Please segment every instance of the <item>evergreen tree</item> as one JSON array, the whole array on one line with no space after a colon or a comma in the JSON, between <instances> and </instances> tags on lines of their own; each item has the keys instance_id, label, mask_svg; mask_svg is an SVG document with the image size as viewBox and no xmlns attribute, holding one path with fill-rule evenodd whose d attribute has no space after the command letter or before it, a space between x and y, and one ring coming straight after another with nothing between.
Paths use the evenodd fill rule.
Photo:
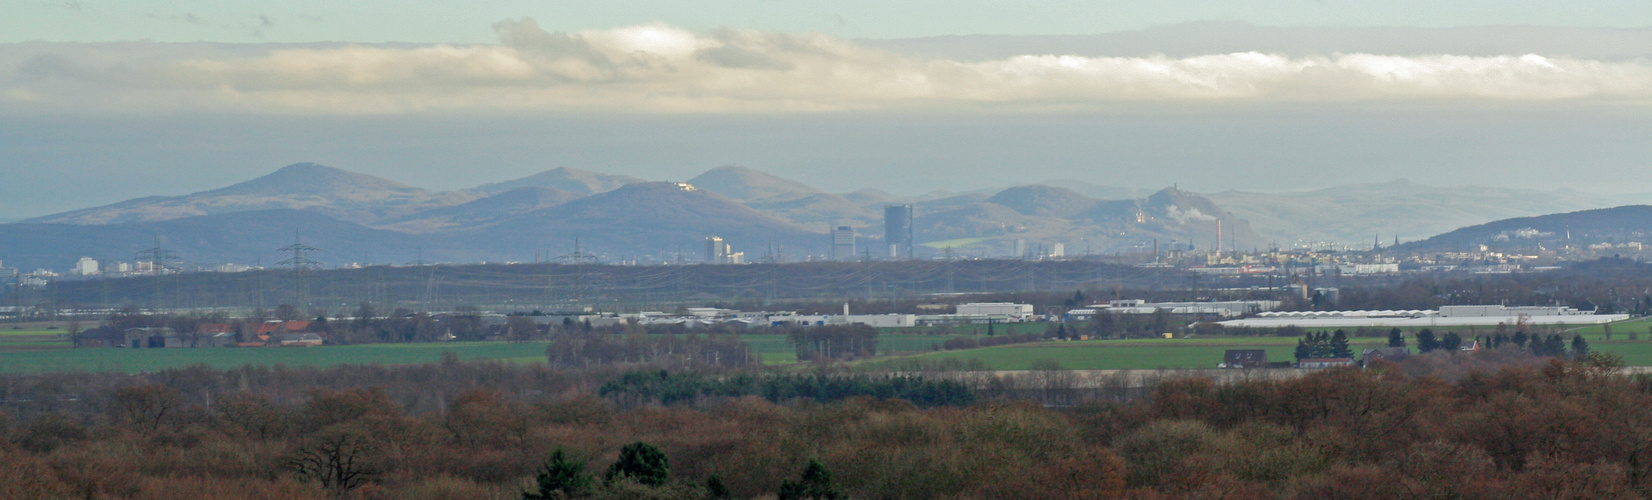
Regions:
<instances>
[{"instance_id":1,"label":"evergreen tree","mask_svg":"<svg viewBox=\"0 0 1652 500\"><path fill-rule=\"evenodd\" d=\"M1352 358L1353 354L1349 345L1346 333L1339 329L1335 333L1328 345L1329 349L1329 357L1334 358Z\"/></svg>"},{"instance_id":2,"label":"evergreen tree","mask_svg":"<svg viewBox=\"0 0 1652 500\"><path fill-rule=\"evenodd\" d=\"M832 484L830 472L818 461L811 459L805 467L799 482L783 481L778 494L778 500L838 500L845 497Z\"/></svg>"},{"instance_id":3,"label":"evergreen tree","mask_svg":"<svg viewBox=\"0 0 1652 500\"><path fill-rule=\"evenodd\" d=\"M1304 359L1313 357L1312 352L1307 342L1307 338L1299 339L1298 344L1295 350L1295 358L1299 361Z\"/></svg>"},{"instance_id":4,"label":"evergreen tree","mask_svg":"<svg viewBox=\"0 0 1652 500\"><path fill-rule=\"evenodd\" d=\"M1554 335L1550 335L1546 341L1544 342L1545 346L1546 355L1553 356L1564 356L1566 347L1564 341L1560 335L1556 334Z\"/></svg>"},{"instance_id":5,"label":"evergreen tree","mask_svg":"<svg viewBox=\"0 0 1652 500\"><path fill-rule=\"evenodd\" d=\"M581 461L570 459L562 449L556 449L550 458L541 468L535 477L537 491L523 493L522 498L526 500L545 500L571 498L583 493L590 485L592 478L584 473L585 463Z\"/></svg>"},{"instance_id":6,"label":"evergreen tree","mask_svg":"<svg viewBox=\"0 0 1652 500\"><path fill-rule=\"evenodd\" d=\"M1527 348L1527 344L1530 339L1526 333L1522 331L1518 331L1511 337L1511 342L1518 348L1523 349Z\"/></svg>"},{"instance_id":7,"label":"evergreen tree","mask_svg":"<svg viewBox=\"0 0 1652 500\"><path fill-rule=\"evenodd\" d=\"M1327 354L1327 350L1326 345L1328 341L1327 334L1322 331L1309 334L1307 346L1308 346L1308 353L1310 358L1324 358Z\"/></svg>"},{"instance_id":8,"label":"evergreen tree","mask_svg":"<svg viewBox=\"0 0 1652 500\"><path fill-rule=\"evenodd\" d=\"M721 480L719 476L712 474L707 478L705 486L705 498L708 500L723 500L731 498L731 493Z\"/></svg>"},{"instance_id":9,"label":"evergreen tree","mask_svg":"<svg viewBox=\"0 0 1652 500\"><path fill-rule=\"evenodd\" d=\"M1438 349L1450 352L1456 352L1462 347L1462 339L1456 332L1448 332L1442 336L1438 344Z\"/></svg>"},{"instance_id":10,"label":"evergreen tree","mask_svg":"<svg viewBox=\"0 0 1652 500\"><path fill-rule=\"evenodd\" d=\"M1388 338L1388 347L1406 347L1406 342L1403 336L1402 330L1398 328L1395 328L1390 330Z\"/></svg>"},{"instance_id":11,"label":"evergreen tree","mask_svg":"<svg viewBox=\"0 0 1652 500\"><path fill-rule=\"evenodd\" d=\"M669 480L669 465L667 457L656 447L640 441L625 446L621 449L619 459L606 470L603 481L611 483L617 479L629 478L641 484L651 486L662 486Z\"/></svg>"},{"instance_id":12,"label":"evergreen tree","mask_svg":"<svg viewBox=\"0 0 1652 500\"><path fill-rule=\"evenodd\" d=\"M1416 335L1416 341L1419 352L1424 353L1431 352L1439 348L1439 343L1431 329L1422 329Z\"/></svg>"},{"instance_id":13,"label":"evergreen tree","mask_svg":"<svg viewBox=\"0 0 1652 500\"><path fill-rule=\"evenodd\" d=\"M1584 359L1588 357L1590 349L1589 345L1581 335L1576 335L1571 343L1571 348L1573 356L1578 359Z\"/></svg>"}]
</instances>

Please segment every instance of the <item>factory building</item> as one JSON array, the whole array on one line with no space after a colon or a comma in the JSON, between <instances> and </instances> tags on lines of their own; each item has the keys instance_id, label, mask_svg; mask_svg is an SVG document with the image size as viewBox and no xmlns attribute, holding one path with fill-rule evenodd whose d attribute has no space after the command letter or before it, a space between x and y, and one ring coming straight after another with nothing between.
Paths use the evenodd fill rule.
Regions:
<instances>
[{"instance_id":1,"label":"factory building","mask_svg":"<svg viewBox=\"0 0 1652 500\"><path fill-rule=\"evenodd\" d=\"M1129 300L1114 300L1104 304L1099 304L1086 308L1069 310L1067 314L1068 320L1081 321L1088 320L1101 313L1116 314L1155 314L1161 312L1179 315L1212 315L1226 318L1243 316L1276 309L1282 305L1281 301L1267 300L1192 302L1163 302L1149 303L1142 300L1133 299Z\"/></svg>"},{"instance_id":2,"label":"factory building","mask_svg":"<svg viewBox=\"0 0 1652 500\"><path fill-rule=\"evenodd\" d=\"M1031 317L1035 311L1031 304L999 303L972 303L960 304L956 306L956 315L972 315L1007 316L1017 318Z\"/></svg>"},{"instance_id":3,"label":"factory building","mask_svg":"<svg viewBox=\"0 0 1652 500\"><path fill-rule=\"evenodd\" d=\"M1256 328L1275 328L1291 326L1306 328L1342 328L1377 327L1422 328L1463 326L1530 325L1581 325L1602 324L1630 319L1628 314L1597 314L1592 311L1580 311L1569 307L1553 306L1533 306L1511 307L1499 305L1467 305L1463 306L1443 306L1438 310L1316 311L1265 312L1251 318L1223 321L1217 323L1225 327Z\"/></svg>"}]
</instances>

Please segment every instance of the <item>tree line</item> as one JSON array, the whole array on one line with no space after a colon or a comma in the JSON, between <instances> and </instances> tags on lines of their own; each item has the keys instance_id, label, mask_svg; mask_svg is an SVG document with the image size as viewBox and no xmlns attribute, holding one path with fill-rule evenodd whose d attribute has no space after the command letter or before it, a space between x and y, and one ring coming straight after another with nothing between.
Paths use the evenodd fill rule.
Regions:
<instances>
[{"instance_id":1,"label":"tree line","mask_svg":"<svg viewBox=\"0 0 1652 500\"><path fill-rule=\"evenodd\" d=\"M585 370L459 361L404 367L185 369L138 375L78 373L0 376L0 399L9 415L0 420L0 495L9 498L721 498L1167 498L1640 498L1652 493L1652 404L1652 377L1621 375L1616 360L1594 353L1582 359L1533 356L1529 351L1501 348L1480 356L1429 353L1367 369L1331 369L1289 379L1240 379L1227 384L1196 376L1168 378L1134 399L1077 401L1056 407L989 396L991 384L945 389L974 395L942 404L924 401L921 379L734 371Z\"/></svg>"}]
</instances>

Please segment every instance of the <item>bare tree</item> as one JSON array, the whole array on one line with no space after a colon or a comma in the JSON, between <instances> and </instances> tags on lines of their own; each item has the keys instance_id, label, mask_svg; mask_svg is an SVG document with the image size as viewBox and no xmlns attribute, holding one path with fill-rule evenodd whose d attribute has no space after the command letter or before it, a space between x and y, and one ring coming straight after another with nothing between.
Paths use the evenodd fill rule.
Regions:
<instances>
[{"instance_id":1,"label":"bare tree","mask_svg":"<svg viewBox=\"0 0 1652 500\"><path fill-rule=\"evenodd\" d=\"M331 426L316 433L295 449L293 456L288 461L288 466L302 478L316 481L339 496L366 483L382 470L381 447L372 434L357 425L346 424Z\"/></svg>"}]
</instances>

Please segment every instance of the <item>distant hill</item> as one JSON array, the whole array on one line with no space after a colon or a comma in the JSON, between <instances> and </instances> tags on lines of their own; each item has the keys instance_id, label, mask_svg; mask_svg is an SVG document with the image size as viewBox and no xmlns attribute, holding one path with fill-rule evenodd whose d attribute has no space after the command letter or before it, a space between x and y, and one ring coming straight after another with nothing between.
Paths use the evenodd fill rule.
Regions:
<instances>
[{"instance_id":1,"label":"distant hill","mask_svg":"<svg viewBox=\"0 0 1652 500\"><path fill-rule=\"evenodd\" d=\"M983 200L962 196L939 207L958 207L925 210L922 203L914 226L920 240L938 246L952 246L966 253L1001 255L1011 251L1018 240L1026 251L1038 246L1048 249L1061 242L1068 253L1138 251L1149 249L1156 238L1166 250L1174 243L1212 249L1220 231L1223 248L1256 248L1266 242L1247 222L1200 195L1169 188L1137 200L1097 200L1063 188L1041 185L1009 188Z\"/></svg>"},{"instance_id":2,"label":"distant hill","mask_svg":"<svg viewBox=\"0 0 1652 500\"><path fill-rule=\"evenodd\" d=\"M1379 237L1386 246L1396 235L1403 239L1416 239L1466 226L1502 219L1607 207L1621 203L1610 198L1567 190L1548 191L1479 187L1441 187L1421 185L1404 180L1377 184L1356 184L1297 193L1262 193L1230 191L1207 195L1217 204L1250 221L1270 239L1285 244L1296 242L1369 242Z\"/></svg>"},{"instance_id":3,"label":"distant hill","mask_svg":"<svg viewBox=\"0 0 1652 500\"><path fill-rule=\"evenodd\" d=\"M1419 241L1403 244L1396 248L1402 251L1449 251L1476 250L1480 245L1503 250L1543 248L1559 248L1565 246L1582 247L1599 243L1622 243L1631 242L1652 243L1652 205L1631 205L1617 207L1529 217L1511 218L1454 230Z\"/></svg>"},{"instance_id":4,"label":"distant hill","mask_svg":"<svg viewBox=\"0 0 1652 500\"><path fill-rule=\"evenodd\" d=\"M648 182L631 184L612 191L574 200L557 206L521 214L489 227L458 236L490 251L520 257L537 249L555 249L557 253L572 250L574 238L579 238L583 249L615 258L638 257L661 257L683 251L692 262L702 259L705 237L719 236L753 260L761 259L770 242L784 246L794 255L825 252L825 231L814 231L745 206L718 194L684 183Z\"/></svg>"},{"instance_id":5,"label":"distant hill","mask_svg":"<svg viewBox=\"0 0 1652 500\"><path fill-rule=\"evenodd\" d=\"M0 225L0 255L4 255L6 265L24 268L65 269L82 255L104 261L133 261L137 252L152 247L158 237L162 246L175 251L186 266L231 263L250 265L261 261L267 267L288 257L275 250L293 243L295 236L302 235L303 243L323 249L309 257L331 266L369 260L400 263L412 260L421 247L429 259L476 257L453 248L438 240L390 231L374 229L304 210L276 209L217 214L150 222L93 225L24 223Z\"/></svg>"},{"instance_id":6,"label":"distant hill","mask_svg":"<svg viewBox=\"0 0 1652 500\"><path fill-rule=\"evenodd\" d=\"M797 198L821 193L821 191L801 183L756 170L739 166L729 165L712 169L686 181L696 187L714 192L733 200L742 202L767 198Z\"/></svg>"},{"instance_id":7,"label":"distant hill","mask_svg":"<svg viewBox=\"0 0 1652 500\"><path fill-rule=\"evenodd\" d=\"M1039 217L1048 217L1071 218L1095 205L1096 200L1065 188L1043 185L1031 185L1006 189L986 199L985 203L992 203L1010 208L1023 215Z\"/></svg>"},{"instance_id":8,"label":"distant hill","mask_svg":"<svg viewBox=\"0 0 1652 500\"><path fill-rule=\"evenodd\" d=\"M692 185L721 195L761 211L775 215L795 223L823 231L830 225L846 224L859 227L869 227L881 222L881 204L890 199L876 200L861 196L859 202L842 195L827 193L801 183L749 168L737 166L724 166L712 169L687 181Z\"/></svg>"},{"instance_id":9,"label":"distant hill","mask_svg":"<svg viewBox=\"0 0 1652 500\"><path fill-rule=\"evenodd\" d=\"M182 196L154 196L0 225L0 259L8 263L43 262L60 271L82 254L101 259L131 260L129 241L147 242L160 229L171 231L207 259L229 259L269 245L219 240L233 238L268 239L269 234L213 224L257 224L259 231L274 227L300 228L349 254L347 263L361 259L356 253L412 255L424 248L430 259L523 260L571 251L576 236L585 249L613 258L657 258L680 250L698 260L706 236L722 236L754 260L766 253L771 242L795 256L823 254L828 226L853 226L863 247L877 244L883 235L885 204L913 204L920 257L950 248L965 255L1008 256L1019 242L1024 249L1049 249L1062 242L1068 253L1146 251L1156 239L1162 248L1211 249L1220 230L1222 248L1254 248L1315 242L1357 243L1436 234L1499 219L1592 209L1638 199L1635 195L1608 197L1563 190L1541 191L1473 187L1431 187L1403 181L1353 185L1296 193L1225 192L1205 196L1172 188L1151 192L1068 180L962 193L939 191L908 197L869 188L839 195L751 168L724 165L704 172L686 184L647 182L633 177L562 168L466 190L435 192L368 175L301 162L245 182ZM87 241L112 241L102 251ZM81 231L72 226L108 226Z\"/></svg>"},{"instance_id":10,"label":"distant hill","mask_svg":"<svg viewBox=\"0 0 1652 500\"><path fill-rule=\"evenodd\" d=\"M174 197L145 197L105 206L78 210L45 216L23 221L31 223L84 224L115 224L159 221L206 215L277 209L299 209L315 211L340 219L365 224L430 208L469 201L478 196L462 192L432 192L376 177L309 163L299 163L284 167L268 175L222 188Z\"/></svg>"},{"instance_id":11,"label":"distant hill","mask_svg":"<svg viewBox=\"0 0 1652 500\"><path fill-rule=\"evenodd\" d=\"M1129 187L1100 185L1085 181L1069 179L1060 179L1056 180L1046 180L1037 184L1060 187L1074 191L1089 197L1104 200L1137 199L1151 195L1153 191Z\"/></svg>"},{"instance_id":12,"label":"distant hill","mask_svg":"<svg viewBox=\"0 0 1652 500\"><path fill-rule=\"evenodd\" d=\"M436 208L381 222L377 227L413 233L428 233L484 227L501 222L512 216L559 205L585 196L580 194L544 187L522 187L458 205Z\"/></svg>"},{"instance_id":13,"label":"distant hill","mask_svg":"<svg viewBox=\"0 0 1652 500\"><path fill-rule=\"evenodd\" d=\"M610 191L631 183L644 182L644 179L623 175L601 173L562 167L521 178L479 186L473 190L491 195L526 187L543 187L583 195L597 194Z\"/></svg>"}]
</instances>

